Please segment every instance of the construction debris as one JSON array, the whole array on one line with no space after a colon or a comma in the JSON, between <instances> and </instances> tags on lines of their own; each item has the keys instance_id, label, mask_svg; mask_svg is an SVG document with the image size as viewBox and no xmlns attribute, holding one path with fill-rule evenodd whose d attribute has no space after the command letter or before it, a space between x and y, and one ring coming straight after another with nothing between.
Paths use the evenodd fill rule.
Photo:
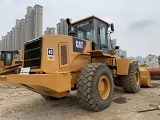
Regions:
<instances>
[{"instance_id":1,"label":"construction debris","mask_svg":"<svg viewBox=\"0 0 160 120\"><path fill-rule=\"evenodd\" d=\"M146 109L138 111L138 113L143 112L152 111L156 110L160 110L160 106L156 106L158 107L150 108L151 109Z\"/></svg>"}]
</instances>

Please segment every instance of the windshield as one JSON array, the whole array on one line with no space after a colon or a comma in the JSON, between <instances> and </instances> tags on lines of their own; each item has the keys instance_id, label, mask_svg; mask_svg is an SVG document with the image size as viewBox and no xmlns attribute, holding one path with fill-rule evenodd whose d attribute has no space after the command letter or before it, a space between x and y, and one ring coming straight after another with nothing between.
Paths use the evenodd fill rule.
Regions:
<instances>
[{"instance_id":1,"label":"windshield","mask_svg":"<svg viewBox=\"0 0 160 120\"><path fill-rule=\"evenodd\" d=\"M1 53L1 59L4 59L4 53Z\"/></svg>"},{"instance_id":2,"label":"windshield","mask_svg":"<svg viewBox=\"0 0 160 120\"><path fill-rule=\"evenodd\" d=\"M86 22L80 23L76 25L73 26L76 33L76 37L88 40L93 41L95 41L95 31L93 26L92 21L88 21Z\"/></svg>"},{"instance_id":3,"label":"windshield","mask_svg":"<svg viewBox=\"0 0 160 120\"><path fill-rule=\"evenodd\" d=\"M6 53L5 65L11 65L12 59L11 53Z\"/></svg>"},{"instance_id":4,"label":"windshield","mask_svg":"<svg viewBox=\"0 0 160 120\"><path fill-rule=\"evenodd\" d=\"M13 59L18 59L18 53L16 52L17 53L13 53Z\"/></svg>"}]
</instances>

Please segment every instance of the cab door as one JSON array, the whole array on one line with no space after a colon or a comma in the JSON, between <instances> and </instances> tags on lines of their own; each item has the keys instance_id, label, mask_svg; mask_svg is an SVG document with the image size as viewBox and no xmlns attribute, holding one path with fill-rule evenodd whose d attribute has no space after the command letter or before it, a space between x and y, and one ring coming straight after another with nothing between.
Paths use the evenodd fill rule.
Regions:
<instances>
[{"instance_id":1,"label":"cab door","mask_svg":"<svg viewBox=\"0 0 160 120\"><path fill-rule=\"evenodd\" d=\"M98 38L100 49L101 50L105 53L108 53L109 51L109 43L107 33L107 29L106 25L100 24L98 28Z\"/></svg>"},{"instance_id":2,"label":"cab door","mask_svg":"<svg viewBox=\"0 0 160 120\"><path fill-rule=\"evenodd\" d=\"M11 65L12 63L12 53L10 52L5 52L4 55L4 65L7 66Z\"/></svg>"}]
</instances>

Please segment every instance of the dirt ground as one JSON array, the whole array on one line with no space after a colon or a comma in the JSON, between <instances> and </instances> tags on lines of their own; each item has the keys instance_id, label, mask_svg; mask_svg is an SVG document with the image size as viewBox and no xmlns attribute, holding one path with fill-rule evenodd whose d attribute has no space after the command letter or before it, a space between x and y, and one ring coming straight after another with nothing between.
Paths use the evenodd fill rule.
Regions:
<instances>
[{"instance_id":1,"label":"dirt ground","mask_svg":"<svg viewBox=\"0 0 160 120\"><path fill-rule=\"evenodd\" d=\"M88 111L83 109L78 102L77 96L76 95L76 91L72 92L70 92L69 97L63 99L57 100L48 101L46 100L38 94L35 93L28 90L4 83L0 83L0 120L18 120L16 119L23 120L160 120L160 110L151 111L142 113L138 113L137 111L158 106L160 105L160 80L152 80L153 86L152 88L141 88L140 92L133 94L125 93L121 87L115 87L114 93L113 100L109 108L106 109L100 112L96 112Z\"/></svg>"}]
</instances>

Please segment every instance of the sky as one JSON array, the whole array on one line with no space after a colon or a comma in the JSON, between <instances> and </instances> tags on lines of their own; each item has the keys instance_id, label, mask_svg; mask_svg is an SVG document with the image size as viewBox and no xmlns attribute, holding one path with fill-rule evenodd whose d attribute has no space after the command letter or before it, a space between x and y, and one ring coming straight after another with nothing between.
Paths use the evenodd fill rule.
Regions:
<instances>
[{"instance_id":1,"label":"sky","mask_svg":"<svg viewBox=\"0 0 160 120\"><path fill-rule=\"evenodd\" d=\"M112 39L117 39L117 45L120 46L120 49L127 50L127 57L134 56L141 56L145 57L149 54L160 55L160 0L0 0L0 37L7 34L15 25L15 20L24 18L24 17L27 12L26 9L28 5L32 7L36 4L43 6L43 31L48 27L55 27L56 29L56 25L60 20L62 18L71 18L73 22L88 16L94 15L110 23L114 23L114 27L115 31L111 35Z\"/></svg>"}]
</instances>

